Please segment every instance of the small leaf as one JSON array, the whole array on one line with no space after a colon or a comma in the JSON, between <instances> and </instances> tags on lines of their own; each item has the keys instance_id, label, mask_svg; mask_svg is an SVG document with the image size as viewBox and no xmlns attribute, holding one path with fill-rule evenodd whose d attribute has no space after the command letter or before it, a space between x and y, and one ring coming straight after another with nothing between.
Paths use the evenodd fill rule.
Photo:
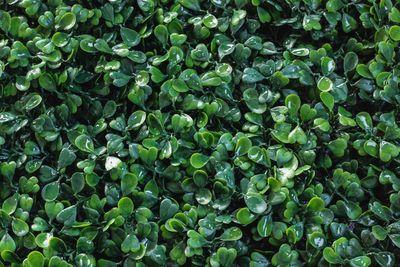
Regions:
<instances>
[{"instance_id":1,"label":"small leaf","mask_svg":"<svg viewBox=\"0 0 400 267\"><path fill-rule=\"evenodd\" d=\"M260 194L250 192L245 195L245 202L247 206L252 212L257 213L263 213L267 208L267 204Z\"/></svg>"},{"instance_id":2,"label":"small leaf","mask_svg":"<svg viewBox=\"0 0 400 267\"><path fill-rule=\"evenodd\" d=\"M146 114L144 111L140 110L134 112L129 116L127 124L130 129L132 129L136 128L140 126L145 122L146 118Z\"/></svg>"},{"instance_id":3,"label":"small leaf","mask_svg":"<svg viewBox=\"0 0 400 267\"><path fill-rule=\"evenodd\" d=\"M55 181L44 186L41 192L41 194L42 198L46 201L52 201L56 200L59 194L60 189L60 185L58 181Z\"/></svg>"},{"instance_id":4,"label":"small leaf","mask_svg":"<svg viewBox=\"0 0 400 267\"><path fill-rule=\"evenodd\" d=\"M297 113L300 107L301 103L301 101L298 95L294 94L291 94L287 96L285 100L285 104L288 109L290 114L293 115Z\"/></svg>"},{"instance_id":5,"label":"small leaf","mask_svg":"<svg viewBox=\"0 0 400 267\"><path fill-rule=\"evenodd\" d=\"M122 39L124 43L130 47L132 47L137 46L140 42L140 35L135 30L124 27L121 27L120 30L120 34Z\"/></svg>"},{"instance_id":6,"label":"small leaf","mask_svg":"<svg viewBox=\"0 0 400 267\"><path fill-rule=\"evenodd\" d=\"M315 212L321 211L324 207L325 205L324 201L320 198L318 197L314 197L308 202L307 207L310 211Z\"/></svg>"},{"instance_id":7,"label":"small leaf","mask_svg":"<svg viewBox=\"0 0 400 267\"><path fill-rule=\"evenodd\" d=\"M258 234L262 237L266 237L270 235L272 232L273 224L271 216L263 216L260 220L257 225L257 230Z\"/></svg>"},{"instance_id":8,"label":"small leaf","mask_svg":"<svg viewBox=\"0 0 400 267\"><path fill-rule=\"evenodd\" d=\"M331 247L325 247L323 251L323 256L325 260L329 263L334 264L340 264L344 261L343 260Z\"/></svg>"},{"instance_id":9,"label":"small leaf","mask_svg":"<svg viewBox=\"0 0 400 267\"><path fill-rule=\"evenodd\" d=\"M344 68L345 72L349 72L355 69L358 64L358 57L356 53L352 52L348 52L345 56L344 61Z\"/></svg>"},{"instance_id":10,"label":"small leaf","mask_svg":"<svg viewBox=\"0 0 400 267\"><path fill-rule=\"evenodd\" d=\"M256 218L256 216L250 212L251 211L247 208L240 208L236 214L236 218L240 224L245 225L249 224L255 220Z\"/></svg>"},{"instance_id":11,"label":"small leaf","mask_svg":"<svg viewBox=\"0 0 400 267\"><path fill-rule=\"evenodd\" d=\"M236 155L239 156L246 154L252 146L252 144L251 140L247 137L240 137L236 144L235 151Z\"/></svg>"},{"instance_id":12,"label":"small leaf","mask_svg":"<svg viewBox=\"0 0 400 267\"><path fill-rule=\"evenodd\" d=\"M379 225L376 225L372 226L372 233L373 235L376 239L381 241L386 239L388 232L385 228Z\"/></svg>"},{"instance_id":13,"label":"small leaf","mask_svg":"<svg viewBox=\"0 0 400 267\"><path fill-rule=\"evenodd\" d=\"M128 216L132 214L134 207L134 205L131 199L127 197L122 197L118 202L118 208L122 216Z\"/></svg>"},{"instance_id":14,"label":"small leaf","mask_svg":"<svg viewBox=\"0 0 400 267\"><path fill-rule=\"evenodd\" d=\"M178 205L177 205L169 199L165 199L161 202L160 207L160 218L161 220L165 220L170 218L177 213L179 209Z\"/></svg>"},{"instance_id":15,"label":"small leaf","mask_svg":"<svg viewBox=\"0 0 400 267\"><path fill-rule=\"evenodd\" d=\"M352 258L350 261L350 265L353 267L367 267L371 265L371 259L367 256L357 256L359 257Z\"/></svg>"},{"instance_id":16,"label":"small leaf","mask_svg":"<svg viewBox=\"0 0 400 267\"><path fill-rule=\"evenodd\" d=\"M201 168L206 165L209 160L209 157L200 153L194 153L190 158L190 163L193 167L198 169Z\"/></svg>"},{"instance_id":17,"label":"small leaf","mask_svg":"<svg viewBox=\"0 0 400 267\"><path fill-rule=\"evenodd\" d=\"M121 244L121 248L122 252L126 253L131 252L137 252L140 248L140 244L138 238L133 234L128 234L125 239Z\"/></svg>"},{"instance_id":18,"label":"small leaf","mask_svg":"<svg viewBox=\"0 0 400 267\"><path fill-rule=\"evenodd\" d=\"M400 234L390 234L389 237L393 243L396 247L400 248Z\"/></svg>"},{"instance_id":19,"label":"small leaf","mask_svg":"<svg viewBox=\"0 0 400 267\"><path fill-rule=\"evenodd\" d=\"M365 130L367 131L371 131L373 126L371 117L369 113L365 112L361 112L356 115L356 121L359 126L360 127Z\"/></svg>"},{"instance_id":20,"label":"small leaf","mask_svg":"<svg viewBox=\"0 0 400 267\"><path fill-rule=\"evenodd\" d=\"M318 81L317 85L319 90L323 92L327 92L332 90L333 86L333 84L331 80L327 77L321 77Z\"/></svg>"},{"instance_id":21,"label":"small leaf","mask_svg":"<svg viewBox=\"0 0 400 267\"><path fill-rule=\"evenodd\" d=\"M269 12L265 9L259 6L257 8L257 12L259 19L261 23L266 23L271 21L271 16Z\"/></svg>"},{"instance_id":22,"label":"small leaf","mask_svg":"<svg viewBox=\"0 0 400 267\"><path fill-rule=\"evenodd\" d=\"M199 11L200 9L200 4L198 0L179 0L179 3L184 7L194 11Z\"/></svg>"},{"instance_id":23,"label":"small leaf","mask_svg":"<svg viewBox=\"0 0 400 267\"><path fill-rule=\"evenodd\" d=\"M162 45L165 46L167 44L168 38L168 30L166 26L164 25L157 25L154 29L154 33L155 37L159 40Z\"/></svg>"},{"instance_id":24,"label":"small leaf","mask_svg":"<svg viewBox=\"0 0 400 267\"><path fill-rule=\"evenodd\" d=\"M313 232L308 238L309 243L315 248L320 249L324 247L326 243L326 239L324 235L322 233L318 232Z\"/></svg>"},{"instance_id":25,"label":"small leaf","mask_svg":"<svg viewBox=\"0 0 400 267\"><path fill-rule=\"evenodd\" d=\"M59 20L58 27L62 30L68 30L75 26L76 21L76 17L74 13L70 12L67 12L62 16L60 22Z\"/></svg>"},{"instance_id":26,"label":"small leaf","mask_svg":"<svg viewBox=\"0 0 400 267\"><path fill-rule=\"evenodd\" d=\"M44 257L39 251L33 251L29 253L27 259L31 267L32 266L39 267L43 267L45 262L45 258Z\"/></svg>"},{"instance_id":27,"label":"small leaf","mask_svg":"<svg viewBox=\"0 0 400 267\"><path fill-rule=\"evenodd\" d=\"M243 82L248 83L253 83L258 82L264 79L264 76L259 72L256 69L252 68L246 68L244 70L242 78Z\"/></svg>"},{"instance_id":28,"label":"small leaf","mask_svg":"<svg viewBox=\"0 0 400 267\"><path fill-rule=\"evenodd\" d=\"M87 135L84 134L79 136L75 139L75 145L82 151L90 153L94 152L94 144L91 138Z\"/></svg>"},{"instance_id":29,"label":"small leaf","mask_svg":"<svg viewBox=\"0 0 400 267\"><path fill-rule=\"evenodd\" d=\"M390 27L389 32L390 38L395 41L400 41L400 26L394 25Z\"/></svg>"},{"instance_id":30,"label":"small leaf","mask_svg":"<svg viewBox=\"0 0 400 267\"><path fill-rule=\"evenodd\" d=\"M75 161L76 157L75 153L69 149L67 148L63 148L60 153L58 161L58 168L62 169L70 165Z\"/></svg>"},{"instance_id":31,"label":"small leaf","mask_svg":"<svg viewBox=\"0 0 400 267\"><path fill-rule=\"evenodd\" d=\"M16 244L12 237L6 232L3 236L0 241L0 253L7 250L14 252L16 249Z\"/></svg>"},{"instance_id":32,"label":"small leaf","mask_svg":"<svg viewBox=\"0 0 400 267\"><path fill-rule=\"evenodd\" d=\"M334 97L328 92L321 92L320 95L320 97L325 106L329 109L330 112L332 112L334 105Z\"/></svg>"},{"instance_id":33,"label":"small leaf","mask_svg":"<svg viewBox=\"0 0 400 267\"><path fill-rule=\"evenodd\" d=\"M13 213L14 213L15 209L16 210L18 202L18 193L16 193L10 196L6 199L4 201L2 204L2 209L5 213L9 215Z\"/></svg>"},{"instance_id":34,"label":"small leaf","mask_svg":"<svg viewBox=\"0 0 400 267\"><path fill-rule=\"evenodd\" d=\"M14 218L12 222L12 229L15 235L20 237L24 236L29 232L29 228L28 224L24 221L20 219L16 218Z\"/></svg>"},{"instance_id":35,"label":"small leaf","mask_svg":"<svg viewBox=\"0 0 400 267\"><path fill-rule=\"evenodd\" d=\"M174 79L172 82L172 88L176 91L180 93L186 92L189 91L189 88L186 83L182 80L178 79Z\"/></svg>"},{"instance_id":36,"label":"small leaf","mask_svg":"<svg viewBox=\"0 0 400 267\"><path fill-rule=\"evenodd\" d=\"M220 237L221 240L224 241L235 241L241 239L242 235L242 231L237 227L232 227L227 229L226 229L222 235Z\"/></svg>"},{"instance_id":37,"label":"small leaf","mask_svg":"<svg viewBox=\"0 0 400 267\"><path fill-rule=\"evenodd\" d=\"M74 205L71 206L66 208L61 211L56 217L57 221L67 226L72 226L76 219L77 213L77 207Z\"/></svg>"}]
</instances>

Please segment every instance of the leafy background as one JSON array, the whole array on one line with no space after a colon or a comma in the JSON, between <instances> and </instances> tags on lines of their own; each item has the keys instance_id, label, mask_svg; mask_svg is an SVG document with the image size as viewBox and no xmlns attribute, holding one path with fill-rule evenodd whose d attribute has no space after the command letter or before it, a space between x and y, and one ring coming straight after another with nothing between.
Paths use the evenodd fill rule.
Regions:
<instances>
[{"instance_id":1,"label":"leafy background","mask_svg":"<svg viewBox=\"0 0 400 267\"><path fill-rule=\"evenodd\" d=\"M400 266L400 189L399 70L400 12L396 1L296 0L177 0L111 0L107 1L19 0L0 0L0 266L50 267L67 266L267 266Z\"/></svg>"}]
</instances>

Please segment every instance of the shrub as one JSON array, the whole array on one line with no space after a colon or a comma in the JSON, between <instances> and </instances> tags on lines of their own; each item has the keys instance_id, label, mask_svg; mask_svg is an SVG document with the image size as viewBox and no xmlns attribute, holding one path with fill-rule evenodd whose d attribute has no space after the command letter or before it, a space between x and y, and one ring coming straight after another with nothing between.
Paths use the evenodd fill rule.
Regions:
<instances>
[{"instance_id":1,"label":"shrub","mask_svg":"<svg viewBox=\"0 0 400 267\"><path fill-rule=\"evenodd\" d=\"M171 266L258 266L357 266L400 266L400 192L399 65L400 13L397 3L390 0L375 1L319 0L112 0L80 1L58 0L0 0L0 266L48 267Z\"/></svg>"}]
</instances>

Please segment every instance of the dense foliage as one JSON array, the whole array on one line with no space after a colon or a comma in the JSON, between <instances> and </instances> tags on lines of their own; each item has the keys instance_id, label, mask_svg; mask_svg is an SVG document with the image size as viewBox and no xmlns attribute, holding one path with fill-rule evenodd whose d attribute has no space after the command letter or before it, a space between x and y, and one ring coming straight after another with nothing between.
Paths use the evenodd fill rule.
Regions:
<instances>
[{"instance_id":1,"label":"dense foliage","mask_svg":"<svg viewBox=\"0 0 400 267\"><path fill-rule=\"evenodd\" d=\"M400 114L399 69L400 7L394 0L115 0L78 1L58 0L0 0L0 266L49 267L176 266L208 266L212 267L249 266L353 266L400 266Z\"/></svg>"}]
</instances>

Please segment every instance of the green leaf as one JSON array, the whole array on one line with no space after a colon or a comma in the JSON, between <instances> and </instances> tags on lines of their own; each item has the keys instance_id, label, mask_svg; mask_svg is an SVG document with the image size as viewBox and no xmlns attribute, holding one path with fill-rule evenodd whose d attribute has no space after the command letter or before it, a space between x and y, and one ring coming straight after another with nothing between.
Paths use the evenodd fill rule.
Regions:
<instances>
[{"instance_id":1,"label":"green leaf","mask_svg":"<svg viewBox=\"0 0 400 267\"><path fill-rule=\"evenodd\" d=\"M349 52L345 55L344 60L344 70L345 72L349 72L353 70L357 67L358 63L358 57L356 53L352 52Z\"/></svg>"},{"instance_id":2,"label":"green leaf","mask_svg":"<svg viewBox=\"0 0 400 267\"><path fill-rule=\"evenodd\" d=\"M260 81L264 79L264 76L259 72L256 69L252 68L248 68L244 69L242 78L243 82L248 83L255 83Z\"/></svg>"},{"instance_id":3,"label":"green leaf","mask_svg":"<svg viewBox=\"0 0 400 267\"><path fill-rule=\"evenodd\" d=\"M328 145L329 150L337 157L343 157L346 151L347 147L347 140L343 138L339 138L329 142Z\"/></svg>"},{"instance_id":4,"label":"green leaf","mask_svg":"<svg viewBox=\"0 0 400 267\"><path fill-rule=\"evenodd\" d=\"M223 266L229 267L233 266L233 264L235 260L237 255L237 251L233 248L228 249L224 247L220 247L217 251L217 257L218 261L222 267Z\"/></svg>"},{"instance_id":5,"label":"green leaf","mask_svg":"<svg viewBox=\"0 0 400 267\"><path fill-rule=\"evenodd\" d=\"M71 185L72 189L76 195L77 192L78 193L84 189L85 183L83 173L75 172L71 177Z\"/></svg>"},{"instance_id":6,"label":"green leaf","mask_svg":"<svg viewBox=\"0 0 400 267\"><path fill-rule=\"evenodd\" d=\"M343 13L341 23L342 21L342 28L345 33L348 33L356 29L358 25L356 20L350 15L346 13Z\"/></svg>"},{"instance_id":7,"label":"green leaf","mask_svg":"<svg viewBox=\"0 0 400 267\"><path fill-rule=\"evenodd\" d=\"M327 77L321 77L318 81L317 86L320 91L325 92L331 91L333 87L333 84L331 80Z\"/></svg>"},{"instance_id":8,"label":"green leaf","mask_svg":"<svg viewBox=\"0 0 400 267\"><path fill-rule=\"evenodd\" d=\"M75 26L76 22L76 18L75 14L71 12L66 12L61 18L57 25L60 30L69 30L73 28Z\"/></svg>"},{"instance_id":9,"label":"green leaf","mask_svg":"<svg viewBox=\"0 0 400 267\"><path fill-rule=\"evenodd\" d=\"M330 75L335 69L335 65L336 67L334 60L328 57L322 57L321 60L321 66L322 72L324 76Z\"/></svg>"},{"instance_id":10,"label":"green leaf","mask_svg":"<svg viewBox=\"0 0 400 267\"><path fill-rule=\"evenodd\" d=\"M137 46L140 42L140 35L134 30L129 28L123 27L121 27L120 30L120 34L122 39L124 43L130 47L132 47Z\"/></svg>"},{"instance_id":11,"label":"green leaf","mask_svg":"<svg viewBox=\"0 0 400 267\"><path fill-rule=\"evenodd\" d=\"M307 209L313 212L317 212L322 210L324 208L325 204L323 200L321 198L317 197L313 197L308 203L307 205Z\"/></svg>"},{"instance_id":12,"label":"green leaf","mask_svg":"<svg viewBox=\"0 0 400 267\"><path fill-rule=\"evenodd\" d=\"M139 127L140 126L144 123L146 118L146 114L144 111L140 110L134 112L129 116L127 124L130 129L134 129Z\"/></svg>"},{"instance_id":13,"label":"green leaf","mask_svg":"<svg viewBox=\"0 0 400 267\"><path fill-rule=\"evenodd\" d=\"M288 109L290 114L293 115L297 113L300 107L301 103L301 101L298 95L294 94L291 94L287 96L285 100L285 104Z\"/></svg>"},{"instance_id":14,"label":"green leaf","mask_svg":"<svg viewBox=\"0 0 400 267\"><path fill-rule=\"evenodd\" d=\"M224 241L234 241L238 240L242 238L242 231L237 227L233 227L226 229L220 237L221 240Z\"/></svg>"},{"instance_id":15,"label":"green leaf","mask_svg":"<svg viewBox=\"0 0 400 267\"><path fill-rule=\"evenodd\" d=\"M2 10L0 14L0 29L6 33L8 33L10 29L11 25L11 17L9 13L5 11Z\"/></svg>"},{"instance_id":16,"label":"green leaf","mask_svg":"<svg viewBox=\"0 0 400 267\"><path fill-rule=\"evenodd\" d=\"M359 257L352 258L350 261L350 265L353 267L367 267L371 265L371 259L367 256L357 256Z\"/></svg>"},{"instance_id":17,"label":"green leaf","mask_svg":"<svg viewBox=\"0 0 400 267\"><path fill-rule=\"evenodd\" d=\"M190 53L191 58L194 60L198 61L203 62L207 61L209 57L209 53L206 45L202 43L200 44L198 44Z\"/></svg>"},{"instance_id":18,"label":"green leaf","mask_svg":"<svg viewBox=\"0 0 400 267\"><path fill-rule=\"evenodd\" d=\"M303 104L300 109L300 116L303 121L305 121L313 119L316 115L317 114L316 110L310 107L311 106L307 104Z\"/></svg>"},{"instance_id":19,"label":"green leaf","mask_svg":"<svg viewBox=\"0 0 400 267\"><path fill-rule=\"evenodd\" d=\"M123 195L127 195L133 191L134 191L138 183L138 179L136 175L132 173L127 173L122 177L121 182L121 190L123 194Z\"/></svg>"},{"instance_id":20,"label":"green leaf","mask_svg":"<svg viewBox=\"0 0 400 267\"><path fill-rule=\"evenodd\" d=\"M190 163L193 167L197 169L201 168L206 165L209 160L209 157L200 153L195 153L191 155L190 159Z\"/></svg>"},{"instance_id":21,"label":"green leaf","mask_svg":"<svg viewBox=\"0 0 400 267\"><path fill-rule=\"evenodd\" d=\"M384 141L383 140L380 144L379 149L379 157L382 161L387 162L396 157L399 155L400 151L399 147L391 143Z\"/></svg>"},{"instance_id":22,"label":"green leaf","mask_svg":"<svg viewBox=\"0 0 400 267\"><path fill-rule=\"evenodd\" d=\"M0 253L7 250L14 252L17 249L16 244L12 237L6 232L6 234L5 232L0 240Z\"/></svg>"},{"instance_id":23,"label":"green leaf","mask_svg":"<svg viewBox=\"0 0 400 267\"><path fill-rule=\"evenodd\" d=\"M248 137L242 137L240 138L239 138L236 144L235 151L237 156L240 156L246 154L252 146L252 142L251 141Z\"/></svg>"},{"instance_id":24,"label":"green leaf","mask_svg":"<svg viewBox=\"0 0 400 267\"><path fill-rule=\"evenodd\" d=\"M31 251L33 252L29 253L27 259L30 266L41 267L43 267L45 263L45 259L43 255L38 251Z\"/></svg>"},{"instance_id":25,"label":"green leaf","mask_svg":"<svg viewBox=\"0 0 400 267\"><path fill-rule=\"evenodd\" d=\"M271 21L271 16L269 12L265 9L259 6L257 8L257 12L259 19L261 23L267 23Z\"/></svg>"},{"instance_id":26,"label":"green leaf","mask_svg":"<svg viewBox=\"0 0 400 267\"><path fill-rule=\"evenodd\" d=\"M391 26L389 30L389 34L391 39L395 41L400 41L400 26L394 25L395 26Z\"/></svg>"},{"instance_id":27,"label":"green leaf","mask_svg":"<svg viewBox=\"0 0 400 267\"><path fill-rule=\"evenodd\" d=\"M365 141L363 148L366 153L374 157L377 157L379 152L378 151L378 144L373 140L369 140Z\"/></svg>"},{"instance_id":28,"label":"green leaf","mask_svg":"<svg viewBox=\"0 0 400 267\"><path fill-rule=\"evenodd\" d=\"M2 209L5 213L9 215L13 213L14 213L15 209L16 210L18 202L18 193L16 193L10 196L6 199L4 201L2 204Z\"/></svg>"},{"instance_id":29,"label":"green leaf","mask_svg":"<svg viewBox=\"0 0 400 267\"><path fill-rule=\"evenodd\" d=\"M41 192L41 194L42 198L46 201L54 201L58 197L60 189L60 185L58 181L55 181L44 186Z\"/></svg>"},{"instance_id":30,"label":"green leaf","mask_svg":"<svg viewBox=\"0 0 400 267\"><path fill-rule=\"evenodd\" d=\"M178 79L174 79L172 82L172 88L176 91L180 93L186 92L189 91L189 88L186 83L182 80Z\"/></svg>"},{"instance_id":31,"label":"green leaf","mask_svg":"<svg viewBox=\"0 0 400 267\"><path fill-rule=\"evenodd\" d=\"M320 93L320 96L321 100L324 104L329 110L331 112L332 112L334 105L334 97L328 92L323 91L323 92Z\"/></svg>"},{"instance_id":32,"label":"green leaf","mask_svg":"<svg viewBox=\"0 0 400 267\"><path fill-rule=\"evenodd\" d=\"M250 192L245 195L245 202L247 206L252 212L257 213L263 213L267 208L267 204L260 194Z\"/></svg>"},{"instance_id":33,"label":"green leaf","mask_svg":"<svg viewBox=\"0 0 400 267\"><path fill-rule=\"evenodd\" d=\"M323 251L323 256L325 260L329 263L334 264L339 264L343 263L343 259L331 248L329 247L325 247Z\"/></svg>"},{"instance_id":34,"label":"green leaf","mask_svg":"<svg viewBox=\"0 0 400 267\"><path fill-rule=\"evenodd\" d=\"M58 47L64 47L68 44L69 40L69 35L67 33L61 32L57 32L52 36L52 40L51 38L53 44Z\"/></svg>"},{"instance_id":35,"label":"green leaf","mask_svg":"<svg viewBox=\"0 0 400 267\"><path fill-rule=\"evenodd\" d=\"M42 97L40 95L33 93L28 95L28 98L25 103L25 109L26 111L30 111L38 106L39 106L42 101Z\"/></svg>"},{"instance_id":36,"label":"green leaf","mask_svg":"<svg viewBox=\"0 0 400 267\"><path fill-rule=\"evenodd\" d=\"M361 207L357 204L353 202L349 201L345 204L345 208L347 216L352 220L354 220L358 218L361 215L362 211Z\"/></svg>"},{"instance_id":37,"label":"green leaf","mask_svg":"<svg viewBox=\"0 0 400 267\"><path fill-rule=\"evenodd\" d=\"M77 207L74 205L71 206L66 208L61 211L56 217L57 221L64 224L66 226L72 226L76 219L77 213Z\"/></svg>"},{"instance_id":38,"label":"green leaf","mask_svg":"<svg viewBox=\"0 0 400 267\"><path fill-rule=\"evenodd\" d=\"M326 239L324 235L322 233L318 232L314 232L308 236L308 242L315 248L320 249L324 247L326 243Z\"/></svg>"},{"instance_id":39,"label":"green leaf","mask_svg":"<svg viewBox=\"0 0 400 267\"><path fill-rule=\"evenodd\" d=\"M167 44L168 40L168 30L166 26L164 25L157 25L154 29L154 33L155 37L159 40L162 45L165 46Z\"/></svg>"},{"instance_id":40,"label":"green leaf","mask_svg":"<svg viewBox=\"0 0 400 267\"><path fill-rule=\"evenodd\" d=\"M131 199L127 197L122 197L118 202L118 208L122 216L128 216L132 214L134 209L134 205Z\"/></svg>"},{"instance_id":41,"label":"green leaf","mask_svg":"<svg viewBox=\"0 0 400 267\"><path fill-rule=\"evenodd\" d=\"M374 258L379 265L380 266L384 267L386 266L390 266L390 267L394 266L394 256L392 253L386 252L379 252L374 255Z\"/></svg>"},{"instance_id":42,"label":"green leaf","mask_svg":"<svg viewBox=\"0 0 400 267\"><path fill-rule=\"evenodd\" d=\"M356 121L358 125L358 126L367 131L371 131L373 126L371 117L369 113L365 112L361 112L356 115Z\"/></svg>"},{"instance_id":43,"label":"green leaf","mask_svg":"<svg viewBox=\"0 0 400 267\"><path fill-rule=\"evenodd\" d=\"M214 28L218 26L218 22L217 18L213 15L212 14L208 14L203 17L203 21L202 21L204 25L208 28Z\"/></svg>"},{"instance_id":44,"label":"green leaf","mask_svg":"<svg viewBox=\"0 0 400 267\"><path fill-rule=\"evenodd\" d=\"M389 234L389 237L390 239L396 247L400 248L400 234Z\"/></svg>"},{"instance_id":45,"label":"green leaf","mask_svg":"<svg viewBox=\"0 0 400 267\"><path fill-rule=\"evenodd\" d=\"M69 149L67 148L63 148L60 153L58 161L58 168L64 168L70 165L75 161L76 157L75 153Z\"/></svg>"},{"instance_id":46,"label":"green leaf","mask_svg":"<svg viewBox=\"0 0 400 267\"><path fill-rule=\"evenodd\" d=\"M379 202L375 201L370 206L371 211L379 218L384 221L388 222L391 220L392 216L391 212L389 208L380 204Z\"/></svg>"},{"instance_id":47,"label":"green leaf","mask_svg":"<svg viewBox=\"0 0 400 267\"><path fill-rule=\"evenodd\" d=\"M244 225L250 224L252 222L256 219L256 216L253 214L252 214L248 208L242 208L237 211L236 216L237 221L241 224Z\"/></svg>"},{"instance_id":48,"label":"green leaf","mask_svg":"<svg viewBox=\"0 0 400 267\"><path fill-rule=\"evenodd\" d=\"M273 225L271 216L263 216L260 220L257 225L257 230L258 234L262 237L266 237L270 235L272 232Z\"/></svg>"},{"instance_id":49,"label":"green leaf","mask_svg":"<svg viewBox=\"0 0 400 267\"><path fill-rule=\"evenodd\" d=\"M195 11L199 11L200 9L200 4L198 0L179 0L179 3L184 7L191 10Z\"/></svg>"},{"instance_id":50,"label":"green leaf","mask_svg":"<svg viewBox=\"0 0 400 267\"><path fill-rule=\"evenodd\" d=\"M122 241L121 248L122 252L126 253L131 252L137 252L140 248L140 244L138 239L134 234L130 234L128 235L127 235L123 242Z\"/></svg>"},{"instance_id":51,"label":"green leaf","mask_svg":"<svg viewBox=\"0 0 400 267\"><path fill-rule=\"evenodd\" d=\"M79 135L75 140L75 144L79 150L86 152L91 153L95 152L94 151L94 144L92 140L88 135L82 134L83 135Z\"/></svg>"},{"instance_id":52,"label":"green leaf","mask_svg":"<svg viewBox=\"0 0 400 267\"><path fill-rule=\"evenodd\" d=\"M389 18L392 22L399 23L400 23L400 12L396 7L392 7L391 12L389 14Z\"/></svg>"},{"instance_id":53,"label":"green leaf","mask_svg":"<svg viewBox=\"0 0 400 267\"><path fill-rule=\"evenodd\" d=\"M56 81L55 81L53 77L50 73L45 72L41 74L39 78L39 83L42 88L49 91L56 91L57 87Z\"/></svg>"},{"instance_id":54,"label":"green leaf","mask_svg":"<svg viewBox=\"0 0 400 267\"><path fill-rule=\"evenodd\" d=\"M20 219L16 218L14 218L12 222L12 229L15 235L20 237L24 236L29 232L29 228L28 224L24 221Z\"/></svg>"},{"instance_id":55,"label":"green leaf","mask_svg":"<svg viewBox=\"0 0 400 267\"><path fill-rule=\"evenodd\" d=\"M160 207L160 218L161 220L165 220L170 218L177 213L179 209L178 205L173 202L169 199L165 199L161 202Z\"/></svg>"},{"instance_id":56,"label":"green leaf","mask_svg":"<svg viewBox=\"0 0 400 267\"><path fill-rule=\"evenodd\" d=\"M12 121L16 119L17 117L16 115L10 112L1 112L0 115L0 123L3 123Z\"/></svg>"},{"instance_id":57,"label":"green leaf","mask_svg":"<svg viewBox=\"0 0 400 267\"><path fill-rule=\"evenodd\" d=\"M372 226L372 233L373 235L376 239L381 241L386 239L388 233L386 229L379 225L376 225Z\"/></svg>"}]
</instances>

